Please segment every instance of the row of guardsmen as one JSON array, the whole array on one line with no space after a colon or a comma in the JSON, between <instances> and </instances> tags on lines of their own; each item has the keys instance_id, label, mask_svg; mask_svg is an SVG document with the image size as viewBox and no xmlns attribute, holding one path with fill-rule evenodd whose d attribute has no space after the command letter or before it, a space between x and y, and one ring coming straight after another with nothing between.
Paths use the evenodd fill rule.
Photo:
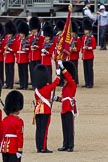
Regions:
<instances>
[{"instance_id":1,"label":"row of guardsmen","mask_svg":"<svg viewBox=\"0 0 108 162\"><path fill-rule=\"evenodd\" d=\"M32 82L32 89L34 89L34 67L39 64L43 64L43 65L47 66L50 78L50 82L52 82L52 59L54 59L56 65L58 58L59 53L58 52L57 48L59 44L63 31L65 23L64 21L60 20L59 19L56 23L55 31L51 23L47 22L44 23L42 28L41 26L40 19L37 17L31 17L29 21L29 26L26 21L22 20L19 20L15 22L10 21L6 22L4 26L0 23L0 78L2 82L2 84L6 89L12 89L14 85L14 76L15 72L14 70L15 62L17 63L18 67L18 74L20 87L19 85L18 89L24 90L28 89L28 65L29 65L31 84ZM90 40L89 43L85 44L88 40L88 37L92 37L91 33L92 29L91 23L86 20L83 23L83 29L89 31L89 35L87 37L85 33L84 39L83 37L81 41L81 39L78 35L78 25L76 21L75 20L71 22L72 29L69 52L68 50L63 49L64 57L65 55L64 60L69 60L75 64L76 69L77 73L76 80L75 80L77 84L79 83L78 78L78 65L79 53L81 50L84 51L82 57L83 60L88 59L86 60L91 59L93 60L94 56L93 55L93 49L97 48L96 47L96 44L94 38L91 44ZM90 84L92 87L93 85L93 73L92 71L92 77L90 73L87 79L88 72L86 70L85 77L85 86ZM93 46L91 50L86 49L85 46ZM6 85L4 86L4 69L5 69L5 73ZM62 80L60 84L62 87ZM91 81L88 81L90 77ZM43 35L42 33L43 30ZM5 68L4 67L5 64Z\"/></svg>"}]
</instances>

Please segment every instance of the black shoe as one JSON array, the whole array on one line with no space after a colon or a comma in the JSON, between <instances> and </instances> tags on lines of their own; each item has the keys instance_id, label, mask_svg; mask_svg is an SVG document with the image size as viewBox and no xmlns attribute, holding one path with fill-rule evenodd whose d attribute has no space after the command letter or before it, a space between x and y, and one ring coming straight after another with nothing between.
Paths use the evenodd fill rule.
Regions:
<instances>
[{"instance_id":1,"label":"black shoe","mask_svg":"<svg viewBox=\"0 0 108 162\"><path fill-rule=\"evenodd\" d=\"M3 86L3 89L8 89L10 87L6 85L7 86Z\"/></svg>"},{"instance_id":2,"label":"black shoe","mask_svg":"<svg viewBox=\"0 0 108 162\"><path fill-rule=\"evenodd\" d=\"M69 148L68 147L67 152L73 152L73 148Z\"/></svg>"},{"instance_id":3,"label":"black shoe","mask_svg":"<svg viewBox=\"0 0 108 162\"><path fill-rule=\"evenodd\" d=\"M37 153L41 153L41 149L37 149Z\"/></svg>"},{"instance_id":4,"label":"black shoe","mask_svg":"<svg viewBox=\"0 0 108 162\"><path fill-rule=\"evenodd\" d=\"M89 85L85 88L93 88L93 86L91 85Z\"/></svg>"},{"instance_id":5,"label":"black shoe","mask_svg":"<svg viewBox=\"0 0 108 162\"><path fill-rule=\"evenodd\" d=\"M53 151L47 149L43 149L42 148L41 153L53 153Z\"/></svg>"},{"instance_id":6,"label":"black shoe","mask_svg":"<svg viewBox=\"0 0 108 162\"><path fill-rule=\"evenodd\" d=\"M101 48L99 49L101 50L107 50L107 48L105 47Z\"/></svg>"},{"instance_id":7,"label":"black shoe","mask_svg":"<svg viewBox=\"0 0 108 162\"><path fill-rule=\"evenodd\" d=\"M58 148L58 151L66 151L68 149L65 147L60 147L62 148Z\"/></svg>"},{"instance_id":8,"label":"black shoe","mask_svg":"<svg viewBox=\"0 0 108 162\"><path fill-rule=\"evenodd\" d=\"M27 90L27 88L25 87L21 90Z\"/></svg>"},{"instance_id":9,"label":"black shoe","mask_svg":"<svg viewBox=\"0 0 108 162\"><path fill-rule=\"evenodd\" d=\"M86 88L87 86L88 85L85 85L81 86L81 88Z\"/></svg>"},{"instance_id":10,"label":"black shoe","mask_svg":"<svg viewBox=\"0 0 108 162\"><path fill-rule=\"evenodd\" d=\"M9 86L8 89L13 89L13 86Z\"/></svg>"}]
</instances>

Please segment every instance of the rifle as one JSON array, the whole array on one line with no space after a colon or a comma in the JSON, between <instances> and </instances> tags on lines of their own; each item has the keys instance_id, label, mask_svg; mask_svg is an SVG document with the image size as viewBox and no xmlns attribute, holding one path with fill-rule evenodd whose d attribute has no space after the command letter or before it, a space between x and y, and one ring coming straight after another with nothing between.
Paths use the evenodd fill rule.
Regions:
<instances>
[{"instance_id":1,"label":"rifle","mask_svg":"<svg viewBox=\"0 0 108 162\"><path fill-rule=\"evenodd\" d=\"M52 39L47 42L44 42L44 46L42 50L40 51L44 54L48 53L47 52L46 48L47 49L49 49L53 43L53 41L55 37L55 35Z\"/></svg>"},{"instance_id":2,"label":"rifle","mask_svg":"<svg viewBox=\"0 0 108 162\"><path fill-rule=\"evenodd\" d=\"M27 37L22 41L21 45L23 49L27 50L26 47L27 49L30 45L28 39L28 37Z\"/></svg>"},{"instance_id":3,"label":"rifle","mask_svg":"<svg viewBox=\"0 0 108 162\"><path fill-rule=\"evenodd\" d=\"M3 107L4 107L4 104L1 98L2 87L2 83L0 79L0 102Z\"/></svg>"},{"instance_id":4,"label":"rifle","mask_svg":"<svg viewBox=\"0 0 108 162\"><path fill-rule=\"evenodd\" d=\"M5 52L9 51L10 53L11 48L10 50L9 46L12 45L15 39L15 36L17 35L12 36L10 39L7 40L6 44L5 48L6 46L5 51Z\"/></svg>"},{"instance_id":5,"label":"rifle","mask_svg":"<svg viewBox=\"0 0 108 162\"><path fill-rule=\"evenodd\" d=\"M85 46L88 47L91 42L91 37L92 33L90 31L90 33L85 41Z\"/></svg>"},{"instance_id":6,"label":"rifle","mask_svg":"<svg viewBox=\"0 0 108 162\"><path fill-rule=\"evenodd\" d=\"M4 37L4 35L0 35L0 47L2 44L2 40Z\"/></svg>"},{"instance_id":7,"label":"rifle","mask_svg":"<svg viewBox=\"0 0 108 162\"><path fill-rule=\"evenodd\" d=\"M38 34L34 36L36 37L32 40L32 45L30 46L35 46L39 40L39 37L41 34L42 29L39 29L41 30L37 33Z\"/></svg>"},{"instance_id":8,"label":"rifle","mask_svg":"<svg viewBox=\"0 0 108 162\"><path fill-rule=\"evenodd\" d=\"M77 40L76 42L77 36L76 34L73 38L73 43L72 41L70 45L71 51L74 51L75 47L76 49Z\"/></svg>"},{"instance_id":9,"label":"rifle","mask_svg":"<svg viewBox=\"0 0 108 162\"><path fill-rule=\"evenodd\" d=\"M35 122L35 118L36 116L34 111L32 123L34 126ZM33 99L32 103L35 108L35 101Z\"/></svg>"}]
</instances>

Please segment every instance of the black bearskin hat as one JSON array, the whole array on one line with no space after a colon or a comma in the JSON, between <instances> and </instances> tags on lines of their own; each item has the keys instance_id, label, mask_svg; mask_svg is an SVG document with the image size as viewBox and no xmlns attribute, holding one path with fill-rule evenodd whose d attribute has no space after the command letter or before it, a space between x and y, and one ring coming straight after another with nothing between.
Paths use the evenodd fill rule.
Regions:
<instances>
[{"instance_id":1,"label":"black bearskin hat","mask_svg":"<svg viewBox=\"0 0 108 162\"><path fill-rule=\"evenodd\" d=\"M52 26L52 25L49 21L45 21L43 25L42 30L44 30L46 26L50 26L48 25Z\"/></svg>"},{"instance_id":2,"label":"black bearskin hat","mask_svg":"<svg viewBox=\"0 0 108 162\"><path fill-rule=\"evenodd\" d=\"M46 25L43 30L43 35L46 36L51 37L52 39L53 35L53 29L51 25Z\"/></svg>"},{"instance_id":3,"label":"black bearskin hat","mask_svg":"<svg viewBox=\"0 0 108 162\"><path fill-rule=\"evenodd\" d=\"M24 21L21 21L18 26L18 33L22 33L26 35L24 36L28 36L29 32L29 28L28 24Z\"/></svg>"},{"instance_id":4,"label":"black bearskin hat","mask_svg":"<svg viewBox=\"0 0 108 162\"><path fill-rule=\"evenodd\" d=\"M58 20L56 24L56 27L58 31L63 31L65 24L66 23L62 20Z\"/></svg>"},{"instance_id":5,"label":"black bearskin hat","mask_svg":"<svg viewBox=\"0 0 108 162\"><path fill-rule=\"evenodd\" d=\"M82 28L83 30L87 30L91 31L92 29L92 23L90 19L88 18L84 18L84 19L82 23Z\"/></svg>"},{"instance_id":6,"label":"black bearskin hat","mask_svg":"<svg viewBox=\"0 0 108 162\"><path fill-rule=\"evenodd\" d=\"M11 34L15 35L17 31L16 28L15 24L10 20L11 21L6 22L5 25L5 33L7 34Z\"/></svg>"},{"instance_id":7,"label":"black bearskin hat","mask_svg":"<svg viewBox=\"0 0 108 162\"><path fill-rule=\"evenodd\" d=\"M35 88L41 88L47 84L48 82L49 84L49 75L47 67L41 64L37 65L34 69L34 74Z\"/></svg>"},{"instance_id":8,"label":"black bearskin hat","mask_svg":"<svg viewBox=\"0 0 108 162\"><path fill-rule=\"evenodd\" d=\"M18 25L24 20L20 19L16 19L15 21L14 19L14 23L16 27L17 31L18 34Z\"/></svg>"},{"instance_id":9,"label":"black bearskin hat","mask_svg":"<svg viewBox=\"0 0 108 162\"><path fill-rule=\"evenodd\" d=\"M72 27L72 32L78 33L78 23L76 21L72 21L71 25Z\"/></svg>"},{"instance_id":10,"label":"black bearskin hat","mask_svg":"<svg viewBox=\"0 0 108 162\"><path fill-rule=\"evenodd\" d=\"M30 30L37 29L38 29L38 32L40 30L41 26L41 25L40 21L38 17L32 17L29 22L29 26Z\"/></svg>"},{"instance_id":11,"label":"black bearskin hat","mask_svg":"<svg viewBox=\"0 0 108 162\"><path fill-rule=\"evenodd\" d=\"M89 0L85 0L84 2L85 6L86 4L90 4L92 2Z\"/></svg>"},{"instance_id":12,"label":"black bearskin hat","mask_svg":"<svg viewBox=\"0 0 108 162\"><path fill-rule=\"evenodd\" d=\"M3 35L4 33L4 28L2 24L0 22L0 34Z\"/></svg>"},{"instance_id":13,"label":"black bearskin hat","mask_svg":"<svg viewBox=\"0 0 108 162\"><path fill-rule=\"evenodd\" d=\"M71 75L74 80L76 79L76 68L74 64L70 61L63 61L63 65L65 68Z\"/></svg>"},{"instance_id":14,"label":"black bearskin hat","mask_svg":"<svg viewBox=\"0 0 108 162\"><path fill-rule=\"evenodd\" d=\"M22 93L18 91L14 90L10 92L9 92L7 96L6 95L4 110L7 115L9 115L11 113L18 112L18 111L23 109L23 107L24 101L22 100L24 100L23 97Z\"/></svg>"}]
</instances>

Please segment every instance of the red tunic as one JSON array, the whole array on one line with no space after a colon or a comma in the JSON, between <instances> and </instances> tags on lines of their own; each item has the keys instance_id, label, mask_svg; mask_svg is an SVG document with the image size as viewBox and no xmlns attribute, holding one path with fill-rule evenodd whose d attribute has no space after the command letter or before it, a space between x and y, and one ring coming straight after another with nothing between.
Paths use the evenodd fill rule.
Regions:
<instances>
[{"instance_id":1,"label":"red tunic","mask_svg":"<svg viewBox=\"0 0 108 162\"><path fill-rule=\"evenodd\" d=\"M58 77L53 81L54 82L45 86L40 89L38 89L39 93L45 98L49 101L50 101L51 95L51 91L59 84L60 80L60 78ZM43 102L44 111L41 113L46 114L51 114L51 109L47 104ZM39 98L35 92L36 103L36 107L37 107L39 99Z\"/></svg>"},{"instance_id":2,"label":"red tunic","mask_svg":"<svg viewBox=\"0 0 108 162\"><path fill-rule=\"evenodd\" d=\"M64 70L64 74L63 74L66 80L67 80L67 84L62 88L62 99L68 97L72 98L75 97L76 89L77 86L75 82L72 78L72 77L68 72L68 71L65 72ZM72 107L69 100L66 100L62 102L62 108L61 113L63 114L69 111L72 111Z\"/></svg>"},{"instance_id":3,"label":"red tunic","mask_svg":"<svg viewBox=\"0 0 108 162\"><path fill-rule=\"evenodd\" d=\"M22 44L23 40L21 40L20 38L16 40L16 63L21 64L30 62L29 61L29 56L28 58L29 49L28 51L24 51L23 48Z\"/></svg>"},{"instance_id":4,"label":"red tunic","mask_svg":"<svg viewBox=\"0 0 108 162\"><path fill-rule=\"evenodd\" d=\"M77 37L75 41L75 45L76 51L71 51L70 49L70 55L69 60L78 60L79 58L79 54L81 46L81 42L80 37ZM70 44L73 43L74 39L72 36ZM71 48L71 47L70 46L70 48Z\"/></svg>"},{"instance_id":5,"label":"red tunic","mask_svg":"<svg viewBox=\"0 0 108 162\"><path fill-rule=\"evenodd\" d=\"M45 48L45 44L43 42L43 47L42 48L47 50L48 52L46 55L41 57L41 62L43 65L50 66L52 65L51 59L52 59L53 52L55 47L53 42L52 41L50 48ZM42 53L41 52L41 54L42 54Z\"/></svg>"},{"instance_id":6,"label":"red tunic","mask_svg":"<svg viewBox=\"0 0 108 162\"><path fill-rule=\"evenodd\" d=\"M14 39L11 41L12 40L7 37L5 37L4 44L4 54L3 52L4 56L4 62L7 63L11 63L15 62L15 41L17 40ZM11 50L5 50L5 46L9 46L7 47ZM11 43L8 43L9 42Z\"/></svg>"},{"instance_id":7,"label":"red tunic","mask_svg":"<svg viewBox=\"0 0 108 162\"><path fill-rule=\"evenodd\" d=\"M32 61L41 60L41 50L43 45L44 37L43 36L39 36L38 39L39 39L37 43L36 44L37 48L35 49L30 48L29 55L29 60ZM36 36L32 35L31 36L30 35L28 39L29 41L31 47L32 45L33 38L34 40Z\"/></svg>"},{"instance_id":8,"label":"red tunic","mask_svg":"<svg viewBox=\"0 0 108 162\"><path fill-rule=\"evenodd\" d=\"M10 116L6 116L3 120L1 124L1 138L2 136L1 145L1 152L4 153L2 152L7 153L5 152L9 153L16 154L17 151L22 151L23 147L23 132L24 124L22 118L21 120L18 116L8 115Z\"/></svg>"},{"instance_id":9,"label":"red tunic","mask_svg":"<svg viewBox=\"0 0 108 162\"><path fill-rule=\"evenodd\" d=\"M87 49L84 49L86 40L88 37L89 36L83 35L82 38L81 42L82 44L82 59L85 60L90 59L94 59L94 55L93 50L96 49L96 41L94 36L92 34L91 39L91 40L89 44L88 43L88 47L92 47L92 49L91 50Z\"/></svg>"}]
</instances>

